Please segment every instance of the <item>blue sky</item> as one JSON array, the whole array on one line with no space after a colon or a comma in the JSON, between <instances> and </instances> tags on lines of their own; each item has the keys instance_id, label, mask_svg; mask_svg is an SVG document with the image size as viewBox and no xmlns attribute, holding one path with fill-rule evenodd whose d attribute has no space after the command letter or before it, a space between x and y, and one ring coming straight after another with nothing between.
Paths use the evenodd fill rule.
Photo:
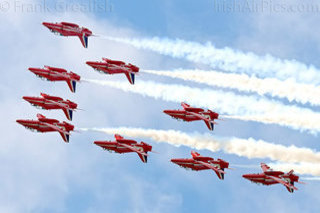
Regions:
<instances>
[{"instance_id":1,"label":"blue sky","mask_svg":"<svg viewBox=\"0 0 320 213\"><path fill-rule=\"evenodd\" d=\"M99 38L89 38L89 49L84 49L76 38L66 38L55 36L41 25L41 21L71 21L87 27L97 34L125 37L161 37L176 38L203 43L210 41L218 47L229 47L262 55L269 54L285 59L293 59L319 67L318 57L320 50L319 31L316 27L320 20L317 12L220 12L215 11L213 0L190 1L148 0L111 0L107 2L107 11L93 10L83 12L67 9L57 10L55 1L47 4L51 11L18 9L13 6L21 1L1 1L0 19L2 76L0 82L1 117L4 121L0 125L3 138L0 143L0 212L201 212L246 212L250 211L267 212L316 212L319 208L319 182L311 182L306 185L298 185L299 190L293 194L288 193L283 186L259 186L241 178L242 173L259 172L259 168L229 170L224 181L218 180L214 173L209 171L197 172L186 171L169 162L170 158L189 157L191 148L187 147L175 147L167 144L148 141L159 154L151 154L148 164L142 164L135 154L124 155L112 154L103 151L91 143L95 140L112 139L110 135L92 132L74 133L71 137L70 144L64 144L57 134L37 134L26 130L14 122L17 118L34 119L39 112L49 117L65 120L64 115L57 111L45 111L34 108L20 98L25 95L36 96L43 92L76 101L85 111L75 112L73 124L79 127L112 127L127 126L160 129L174 129L186 132L208 133L203 123L198 122L190 123L177 122L163 114L161 110L179 107L177 103L163 101L137 95L110 88L87 83L80 83L75 94L69 92L66 84L42 81L27 71L27 67L39 67L46 65L62 67L80 74L83 78L115 80L123 80L124 76L106 76L95 72L84 63L88 60L98 60L103 57L127 61L146 69L200 68L209 69L206 65L193 63L180 59L175 59L152 52L133 48L133 47ZM266 125L258 123L235 120L220 121L213 134L218 136L261 139L280 144L302 146L319 150L319 137L275 125ZM202 149L201 154L224 159L233 164L257 165L261 162L269 162L269 159L249 159L220 152L213 153ZM137 76L137 83L141 80L151 80L163 83L173 83L199 87L204 87L202 85L145 74ZM86 1L58 1L63 5L71 6L78 3L87 5ZM24 4L44 4L44 1L28 0ZM283 4L300 4L299 1L282 1ZM97 1L97 5L105 5L104 1ZM306 1L315 5L318 1ZM219 3L227 2L215 0Z\"/></svg>"}]
</instances>

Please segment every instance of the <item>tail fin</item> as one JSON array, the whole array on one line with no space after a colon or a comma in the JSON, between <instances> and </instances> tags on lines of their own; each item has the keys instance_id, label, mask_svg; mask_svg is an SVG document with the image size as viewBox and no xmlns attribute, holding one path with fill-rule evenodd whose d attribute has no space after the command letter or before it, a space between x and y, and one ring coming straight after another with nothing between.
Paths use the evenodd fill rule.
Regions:
<instances>
[{"instance_id":1,"label":"tail fin","mask_svg":"<svg viewBox=\"0 0 320 213\"><path fill-rule=\"evenodd\" d=\"M147 158L148 156L147 155L143 155L139 153L138 154L143 163L147 163Z\"/></svg>"},{"instance_id":2,"label":"tail fin","mask_svg":"<svg viewBox=\"0 0 320 213\"><path fill-rule=\"evenodd\" d=\"M295 192L294 191L294 189L292 188L290 188L286 186L287 190L291 193Z\"/></svg>"},{"instance_id":3,"label":"tail fin","mask_svg":"<svg viewBox=\"0 0 320 213\"><path fill-rule=\"evenodd\" d=\"M116 134L114 135L114 136L116 140L120 140L124 138L120 135L118 134Z\"/></svg>"},{"instance_id":4,"label":"tail fin","mask_svg":"<svg viewBox=\"0 0 320 213\"><path fill-rule=\"evenodd\" d=\"M140 147L142 148L140 153L137 153L142 161L142 162L147 163L148 155L147 153L150 151L152 151L152 146L149 145L143 142L141 142L142 146Z\"/></svg>"},{"instance_id":5,"label":"tail fin","mask_svg":"<svg viewBox=\"0 0 320 213\"><path fill-rule=\"evenodd\" d=\"M73 111L73 110L65 108L64 110L63 108L63 111L66 116L68 120L72 121Z\"/></svg>"},{"instance_id":6,"label":"tail fin","mask_svg":"<svg viewBox=\"0 0 320 213\"><path fill-rule=\"evenodd\" d=\"M191 153L191 154L193 158L198 157L201 155L197 152L192 150Z\"/></svg>"},{"instance_id":7,"label":"tail fin","mask_svg":"<svg viewBox=\"0 0 320 213\"><path fill-rule=\"evenodd\" d=\"M81 37L79 36L80 39L83 46L83 47L88 48L88 37L84 32Z\"/></svg>"},{"instance_id":8,"label":"tail fin","mask_svg":"<svg viewBox=\"0 0 320 213\"><path fill-rule=\"evenodd\" d=\"M218 170L214 172L217 174L217 175L219 179L224 180L224 173L223 173ZM224 168L221 168L222 171L224 171Z\"/></svg>"},{"instance_id":9,"label":"tail fin","mask_svg":"<svg viewBox=\"0 0 320 213\"><path fill-rule=\"evenodd\" d=\"M294 182L292 181L290 181L290 185L291 183L292 187L285 186L290 193L293 193L295 188L297 187L294 187Z\"/></svg>"},{"instance_id":10,"label":"tail fin","mask_svg":"<svg viewBox=\"0 0 320 213\"><path fill-rule=\"evenodd\" d=\"M213 131L214 130L214 126L215 122L214 121L206 120L205 119L205 124L206 124L209 130Z\"/></svg>"},{"instance_id":11,"label":"tail fin","mask_svg":"<svg viewBox=\"0 0 320 213\"><path fill-rule=\"evenodd\" d=\"M63 139L66 143L69 143L69 134L70 136L69 132L65 132L61 131L59 132Z\"/></svg>"},{"instance_id":12,"label":"tail fin","mask_svg":"<svg viewBox=\"0 0 320 213\"><path fill-rule=\"evenodd\" d=\"M294 181L290 180L290 185L286 186L285 186L290 193L293 193L295 191L293 190L298 190L294 185Z\"/></svg>"},{"instance_id":13,"label":"tail fin","mask_svg":"<svg viewBox=\"0 0 320 213\"><path fill-rule=\"evenodd\" d=\"M129 73L125 73L126 76L130 83L133 84L135 83L135 73L131 72L127 72Z\"/></svg>"},{"instance_id":14,"label":"tail fin","mask_svg":"<svg viewBox=\"0 0 320 213\"><path fill-rule=\"evenodd\" d=\"M287 174L288 176L289 174L289 176L293 174L294 170L290 170Z\"/></svg>"},{"instance_id":15,"label":"tail fin","mask_svg":"<svg viewBox=\"0 0 320 213\"><path fill-rule=\"evenodd\" d=\"M74 94L76 90L76 81L74 80L70 80L68 81L67 82L67 83L70 89Z\"/></svg>"}]
</instances>

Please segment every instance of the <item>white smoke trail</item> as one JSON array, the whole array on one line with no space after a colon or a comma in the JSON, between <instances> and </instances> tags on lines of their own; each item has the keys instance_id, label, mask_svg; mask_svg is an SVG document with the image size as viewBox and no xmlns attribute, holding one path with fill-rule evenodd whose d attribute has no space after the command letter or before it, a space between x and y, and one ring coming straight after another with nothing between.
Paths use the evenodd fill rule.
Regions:
<instances>
[{"instance_id":1,"label":"white smoke trail","mask_svg":"<svg viewBox=\"0 0 320 213\"><path fill-rule=\"evenodd\" d=\"M252 165L240 164L234 164L232 163L231 167L234 168L235 167L236 168L240 168L253 169L251 168L257 169L261 168L260 165L254 164L256 165Z\"/></svg>"},{"instance_id":2,"label":"white smoke trail","mask_svg":"<svg viewBox=\"0 0 320 213\"><path fill-rule=\"evenodd\" d=\"M305 163L308 167L304 169L303 167L295 167L301 173L316 175L320 175L320 170L319 166L312 167L308 165L320 164L320 153L307 148L299 148L293 145L286 147L286 146L270 143L260 140L255 140L251 138L247 139L231 138L214 138L208 134L202 135L196 133L192 134L189 134L173 130L158 130L152 129L132 128L120 127L118 128L83 128L82 131L94 131L103 132L109 134L113 134L117 133L126 137L135 137L148 139L158 142L162 142L177 146L181 146L182 145L197 149L206 149L215 152L221 150L227 153L250 158L260 158L264 159L266 158L287 163ZM286 167L287 169L292 167Z\"/></svg>"},{"instance_id":3,"label":"white smoke trail","mask_svg":"<svg viewBox=\"0 0 320 213\"><path fill-rule=\"evenodd\" d=\"M268 164L272 169L281 171L288 172L292 169L296 172L294 173L303 174L307 174L315 176L320 176L320 163L308 163L303 162L299 163L290 163L286 164L282 163L272 163ZM312 177L315 178L320 178L320 177ZM306 180L308 179L303 178Z\"/></svg>"},{"instance_id":4,"label":"white smoke trail","mask_svg":"<svg viewBox=\"0 0 320 213\"><path fill-rule=\"evenodd\" d=\"M247 92L254 92L260 95L269 95L273 97L285 98L291 102L294 101L299 102L303 104L309 103L314 106L320 106L320 88L312 85L303 84L299 84L289 80L283 81L277 80L279 79L269 78L262 79L255 77L250 77L245 74L233 74L225 73L214 71L192 70L185 70L179 69L177 70L169 71L147 70L142 71L147 73L181 79L206 84L210 86L215 86L225 88L238 89L236 90Z\"/></svg>"},{"instance_id":5,"label":"white smoke trail","mask_svg":"<svg viewBox=\"0 0 320 213\"><path fill-rule=\"evenodd\" d=\"M309 133L316 134L320 129L320 114L312 111L311 109L300 108L296 106L286 106L279 102L273 101L263 98L258 98L254 96L241 96L233 93L207 89L192 88L187 86L162 84L149 81L145 82L141 81L134 85L131 85L126 82L121 82L94 80L86 80L89 82L108 86L122 90L126 92L131 92L146 96L152 97L156 99L160 98L166 101L171 101L178 102L185 101L193 106L204 107L214 110L221 114L228 114L233 116L224 116L228 118L260 122L268 124L276 124L298 130L303 131L308 130Z\"/></svg>"},{"instance_id":6,"label":"white smoke trail","mask_svg":"<svg viewBox=\"0 0 320 213\"><path fill-rule=\"evenodd\" d=\"M320 181L320 177L300 177L300 180L313 181Z\"/></svg>"},{"instance_id":7,"label":"white smoke trail","mask_svg":"<svg viewBox=\"0 0 320 213\"><path fill-rule=\"evenodd\" d=\"M163 38L153 38L137 39L109 37L104 37L107 39L128 44L140 49L145 49L154 51L164 55L166 55L177 58L183 58L193 62L202 63L207 64L214 68L221 69L227 71L241 73L245 73L249 75L253 74L262 78L268 77L277 78L281 80L293 79L300 83L319 85L320 81L320 70L311 65L309 66L295 60L284 60L268 55L262 57L250 52L246 53L230 48L225 48L219 49L210 43L202 44L177 39L175 40Z\"/></svg>"}]
</instances>

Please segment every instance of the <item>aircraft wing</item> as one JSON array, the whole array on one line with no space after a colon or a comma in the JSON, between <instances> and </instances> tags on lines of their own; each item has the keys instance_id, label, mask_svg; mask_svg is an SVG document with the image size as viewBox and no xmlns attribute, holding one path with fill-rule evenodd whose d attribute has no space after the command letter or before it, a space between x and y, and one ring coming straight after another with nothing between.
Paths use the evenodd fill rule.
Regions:
<instances>
[{"instance_id":1,"label":"aircraft wing","mask_svg":"<svg viewBox=\"0 0 320 213\"><path fill-rule=\"evenodd\" d=\"M223 171L223 170L211 165L208 163L207 163L200 161L195 161L198 163L210 169L214 170L218 177L218 178L223 180L224 178L224 174L227 173Z\"/></svg>"},{"instance_id":2,"label":"aircraft wing","mask_svg":"<svg viewBox=\"0 0 320 213\"><path fill-rule=\"evenodd\" d=\"M70 133L64 130L63 130L60 128L54 125L48 123L42 122L42 124L53 129L58 132L59 132L59 133L62 137L64 141L68 143L69 141L69 139Z\"/></svg>"},{"instance_id":3,"label":"aircraft wing","mask_svg":"<svg viewBox=\"0 0 320 213\"><path fill-rule=\"evenodd\" d=\"M146 154L146 153L139 150L129 145L121 143L121 145L131 150L132 151L144 156L148 156L148 154Z\"/></svg>"},{"instance_id":4,"label":"aircraft wing","mask_svg":"<svg viewBox=\"0 0 320 213\"><path fill-rule=\"evenodd\" d=\"M298 190L298 188L297 188L291 184L290 184L283 180L279 178L272 176L267 176L270 178L279 183L284 185L288 190L289 192L293 192L293 190Z\"/></svg>"},{"instance_id":5,"label":"aircraft wing","mask_svg":"<svg viewBox=\"0 0 320 213\"><path fill-rule=\"evenodd\" d=\"M189 113L196 117L198 117L200 119L204 121L207 126L209 130L213 130L214 128L214 124L218 124L212 120L209 119L197 113L193 112L187 112Z\"/></svg>"},{"instance_id":6,"label":"aircraft wing","mask_svg":"<svg viewBox=\"0 0 320 213\"><path fill-rule=\"evenodd\" d=\"M46 99L46 101L47 101L53 104L57 105L62 108L68 108L64 105L66 104L62 104L56 101L54 101Z\"/></svg>"},{"instance_id":7,"label":"aircraft wing","mask_svg":"<svg viewBox=\"0 0 320 213\"><path fill-rule=\"evenodd\" d=\"M63 111L67 118L67 119L71 121L72 120L73 110L73 109L68 108L70 107L66 107L66 105L53 101L49 100L47 100L48 102L58 105Z\"/></svg>"}]
</instances>

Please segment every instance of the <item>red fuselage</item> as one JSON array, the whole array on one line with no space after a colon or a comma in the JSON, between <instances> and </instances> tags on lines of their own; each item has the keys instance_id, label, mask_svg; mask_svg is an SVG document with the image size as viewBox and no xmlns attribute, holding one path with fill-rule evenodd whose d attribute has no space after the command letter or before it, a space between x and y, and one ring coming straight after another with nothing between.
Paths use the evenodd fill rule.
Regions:
<instances>
[{"instance_id":1,"label":"red fuselage","mask_svg":"<svg viewBox=\"0 0 320 213\"><path fill-rule=\"evenodd\" d=\"M66 122L59 122L59 121L54 119L50 119L50 120L43 121L37 120L17 120L18 123L22 125L28 129L35 130L38 132L52 132L57 131L51 127L47 126L46 123L48 123L58 127L68 132L74 130L74 126Z\"/></svg>"},{"instance_id":2,"label":"red fuselage","mask_svg":"<svg viewBox=\"0 0 320 213\"><path fill-rule=\"evenodd\" d=\"M38 119L39 120L17 120L16 122L22 125L28 129L33 130L44 133L45 132L58 132L62 137L65 142L69 142L69 138L70 132L74 130L74 126L73 125L66 122L59 122L58 120L54 119L47 118L44 116L40 114L37 115Z\"/></svg>"},{"instance_id":3,"label":"red fuselage","mask_svg":"<svg viewBox=\"0 0 320 213\"><path fill-rule=\"evenodd\" d=\"M57 23L53 23L43 22L43 25L47 27L49 30L62 36L78 36L81 41L82 45L86 48L88 47L88 37L92 36L92 31L91 31L88 29L83 27L79 27L77 24L65 22Z\"/></svg>"},{"instance_id":4,"label":"red fuselage","mask_svg":"<svg viewBox=\"0 0 320 213\"><path fill-rule=\"evenodd\" d=\"M80 81L80 76L72 72L68 72L64 69L47 66L44 67L46 68L29 68L29 70L41 78L45 78L50 81L62 81L73 80Z\"/></svg>"},{"instance_id":5,"label":"red fuselage","mask_svg":"<svg viewBox=\"0 0 320 213\"><path fill-rule=\"evenodd\" d=\"M69 87L72 92L75 92L76 82L79 82L80 80L80 76L75 73L71 72L67 72L65 69L52 67L48 66L43 67L45 68L29 68L29 72L30 71L36 75L41 78L43 78L49 81L66 81Z\"/></svg>"},{"instance_id":6,"label":"red fuselage","mask_svg":"<svg viewBox=\"0 0 320 213\"><path fill-rule=\"evenodd\" d=\"M184 110L164 110L163 112L167 114L176 119L180 119L188 122L193 121L204 120L199 117L200 116L195 116L194 113ZM206 118L210 120L218 119L219 114L211 111L207 111L204 110L196 112L196 113L204 118Z\"/></svg>"},{"instance_id":7,"label":"red fuselage","mask_svg":"<svg viewBox=\"0 0 320 213\"><path fill-rule=\"evenodd\" d=\"M206 170L210 169L210 168L203 166L205 165L199 164L199 162L193 159L171 159L171 163L172 162L176 164L185 168L189 168L193 170L199 171L200 170ZM220 159L216 160L213 160L213 159L209 161L202 161L204 162L212 165L222 169L227 168L228 168L229 163L226 162Z\"/></svg>"},{"instance_id":8,"label":"red fuselage","mask_svg":"<svg viewBox=\"0 0 320 213\"><path fill-rule=\"evenodd\" d=\"M87 61L86 64L90 66L94 69L100 72L102 72L106 74L117 74L121 73L125 74L131 84L134 84L134 78L135 74L139 72L139 68L129 63L130 64L127 64L121 61L117 61L104 58L102 62L92 61Z\"/></svg>"},{"instance_id":9,"label":"red fuselage","mask_svg":"<svg viewBox=\"0 0 320 213\"><path fill-rule=\"evenodd\" d=\"M122 153L126 153L133 152L132 150L124 146L120 143L115 141L96 141L93 143L107 150L122 154ZM141 142L142 143L134 143L128 144L131 146L136 149L146 153L152 150L152 146L149 145L145 143Z\"/></svg>"},{"instance_id":10,"label":"red fuselage","mask_svg":"<svg viewBox=\"0 0 320 213\"><path fill-rule=\"evenodd\" d=\"M278 184L278 182L265 175L264 173L259 173L261 174L249 174L243 175L244 178L256 183L260 183L264 185L267 185Z\"/></svg>"}]
</instances>

